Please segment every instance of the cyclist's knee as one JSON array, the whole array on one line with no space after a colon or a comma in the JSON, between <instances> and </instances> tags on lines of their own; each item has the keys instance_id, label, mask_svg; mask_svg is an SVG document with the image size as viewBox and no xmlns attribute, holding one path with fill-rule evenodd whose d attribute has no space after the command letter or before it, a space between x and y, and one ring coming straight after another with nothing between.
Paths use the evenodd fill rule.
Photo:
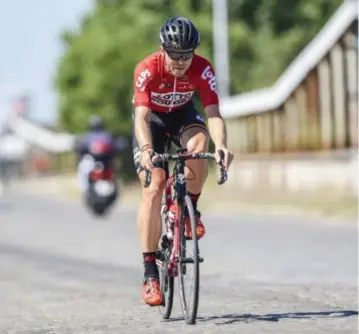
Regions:
<instances>
[{"instance_id":1,"label":"cyclist's knee","mask_svg":"<svg viewBox=\"0 0 359 334\"><path fill-rule=\"evenodd\" d=\"M208 150L208 146L209 140L208 135L205 131L199 130L199 131L189 138L186 143L186 147L188 151L189 152L194 153L203 152Z\"/></svg>"},{"instance_id":2,"label":"cyclist's knee","mask_svg":"<svg viewBox=\"0 0 359 334\"><path fill-rule=\"evenodd\" d=\"M162 196L165 184L165 174L164 170L159 168L156 168L152 170L151 183L148 188L143 188L143 192L142 190L143 197L150 201L151 201L157 198L161 198Z\"/></svg>"}]
</instances>

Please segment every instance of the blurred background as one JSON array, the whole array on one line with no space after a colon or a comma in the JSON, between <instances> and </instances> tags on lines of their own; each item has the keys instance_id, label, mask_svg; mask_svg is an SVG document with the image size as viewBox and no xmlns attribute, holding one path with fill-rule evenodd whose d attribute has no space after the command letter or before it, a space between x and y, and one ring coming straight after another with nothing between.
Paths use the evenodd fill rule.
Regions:
<instances>
[{"instance_id":1,"label":"blurred background","mask_svg":"<svg viewBox=\"0 0 359 334\"><path fill-rule=\"evenodd\" d=\"M87 119L94 113L104 117L113 133L122 144L123 150L118 159L118 175L124 185L122 200L134 201L139 185L134 172L130 139L132 122L131 115L133 68L143 58L159 48L158 32L161 25L171 14L189 17L201 32L201 43L198 52L212 61L216 68L222 113L228 128L229 146L236 154L227 185L217 188L212 170L204 191L203 206L236 208L240 205L295 206L310 210L357 212L358 79L358 0L184 0L180 1L158 0L108 0L96 1L84 0L53 2L42 0L34 2L14 0L0 2L0 38L2 42L0 62L0 160L1 190L5 194L10 183L35 185L42 182L41 192L60 187L67 195L76 191L75 171L76 161L73 150L75 136L86 131Z\"/></svg>"}]
</instances>

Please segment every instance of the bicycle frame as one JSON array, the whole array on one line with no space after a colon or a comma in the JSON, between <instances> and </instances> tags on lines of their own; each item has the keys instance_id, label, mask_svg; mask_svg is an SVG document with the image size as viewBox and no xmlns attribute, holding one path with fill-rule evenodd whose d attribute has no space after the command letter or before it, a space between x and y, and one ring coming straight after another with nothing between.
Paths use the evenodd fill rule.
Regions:
<instances>
[{"instance_id":1,"label":"bicycle frame","mask_svg":"<svg viewBox=\"0 0 359 334\"><path fill-rule=\"evenodd\" d=\"M162 314L164 319L168 319L171 313L173 301L173 281L175 277L178 277L180 289L180 297L182 309L187 323L194 324L197 312L199 293L199 264L204 261L199 254L198 240L196 234L195 214L191 200L187 193L185 173L186 161L193 159L215 159L215 154L207 152L201 153L188 153L186 149L179 149L176 154L156 154L156 159L152 160L156 167L160 167L160 163L163 163L162 167L164 168L166 180L164 194L164 202L162 205L161 214L166 230L162 235L162 243L158 252L156 263L161 272L161 291L165 295L166 301L163 305L164 309ZM194 276L195 291L191 296L192 306L188 308L187 303L187 299L184 288L184 275L186 275L186 264L194 264ZM192 246L193 256L188 257L186 252L187 244L186 240L191 239L186 237L186 233L187 215L189 216L191 228L195 234L190 238L194 241ZM223 164L224 156L223 151L219 151L220 159L219 163L221 175L219 180L217 180L218 184L223 184L227 179L227 174ZM168 213L173 203L177 203L176 215L170 227ZM146 169L144 187L148 187L151 182L151 171ZM166 135L165 150L167 153L170 148L170 137ZM173 172L170 176L169 167L169 161L175 161ZM173 237L168 237L168 228L171 228Z\"/></svg>"},{"instance_id":2,"label":"bicycle frame","mask_svg":"<svg viewBox=\"0 0 359 334\"><path fill-rule=\"evenodd\" d=\"M184 200L184 196L186 195L185 166L185 160L177 160L175 164L174 169L173 175L169 176L166 182L165 192L166 206L166 210L169 210L171 205L175 202L179 203ZM180 227L179 223L180 221L179 216L177 211L173 228L174 236L173 245L170 260L168 264L168 271L169 275L174 277L178 276L177 265L179 260L180 234ZM172 186L175 192L172 198Z\"/></svg>"},{"instance_id":3,"label":"bicycle frame","mask_svg":"<svg viewBox=\"0 0 359 334\"><path fill-rule=\"evenodd\" d=\"M180 149L178 154L172 155L166 153L160 156L164 158L166 175L165 196L166 213L170 208L171 206L176 200L178 204L183 202L186 194L185 164L185 160L196 159L202 159L214 158L213 154L205 153L199 153L195 154L183 153L187 150ZM170 260L168 266L168 271L169 275L175 277L178 275L177 268L177 264L179 260L180 234L179 216L177 211L173 228L174 239L172 242L172 250ZM169 175L168 160L174 160L175 164L172 175ZM223 183L226 179L226 174L222 168L221 171L221 178L218 183ZM172 196L172 187L174 190L174 196ZM162 263L158 262L161 267Z\"/></svg>"}]
</instances>

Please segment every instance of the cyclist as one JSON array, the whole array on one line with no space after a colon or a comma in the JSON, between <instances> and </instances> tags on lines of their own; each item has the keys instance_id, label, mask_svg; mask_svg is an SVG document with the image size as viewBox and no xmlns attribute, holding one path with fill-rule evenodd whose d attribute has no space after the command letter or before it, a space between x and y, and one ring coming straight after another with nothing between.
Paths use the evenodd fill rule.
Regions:
<instances>
[{"instance_id":1,"label":"cyclist","mask_svg":"<svg viewBox=\"0 0 359 334\"><path fill-rule=\"evenodd\" d=\"M227 170L233 158L233 154L227 149L225 124L219 110L219 102L216 90L216 80L213 68L208 60L196 54L195 50L200 42L200 34L192 22L187 18L175 16L168 19L161 28L159 36L161 43L160 50L147 57L138 63L134 72L134 94L133 101L134 109L133 150L135 166L142 184L144 183L145 169L152 170L152 180L150 186L142 189L142 198L139 209L137 221L144 262L144 279L142 297L145 303L154 306L162 304L162 296L160 291L158 273L155 261L155 254L161 234L161 223L160 216L161 202L165 181L165 174L163 168L154 168L152 157L157 153L164 153L165 133L170 133L177 145L186 148L190 152L204 152L208 150L209 137L208 131L216 147L216 153L220 148L225 154L224 163ZM203 160L188 161L186 170L187 188L195 209L197 226L196 233L199 239L205 234L205 229L200 217L200 213L197 208L197 202L202 190L207 174L207 162ZM204 120L195 108L192 98L194 91L198 91L206 115L208 119L208 130ZM186 233L188 237L192 236L189 221L186 225ZM172 207L170 211L175 212L177 207ZM217 153L217 163L220 155Z\"/></svg>"}]
</instances>

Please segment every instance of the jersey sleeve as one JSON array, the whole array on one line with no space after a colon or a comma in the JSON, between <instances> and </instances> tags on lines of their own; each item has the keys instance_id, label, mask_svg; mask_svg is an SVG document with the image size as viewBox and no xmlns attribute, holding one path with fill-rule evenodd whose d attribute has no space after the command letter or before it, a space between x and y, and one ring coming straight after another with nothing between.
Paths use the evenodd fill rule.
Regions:
<instances>
[{"instance_id":1,"label":"jersey sleeve","mask_svg":"<svg viewBox=\"0 0 359 334\"><path fill-rule=\"evenodd\" d=\"M203 61L201 66L202 70L200 72L198 80L199 93L202 104L204 108L210 105L219 105L219 100L218 95L216 91L216 79L215 72L211 64L207 61Z\"/></svg>"},{"instance_id":2,"label":"jersey sleeve","mask_svg":"<svg viewBox=\"0 0 359 334\"><path fill-rule=\"evenodd\" d=\"M140 62L136 67L134 73L134 92L133 101L134 108L140 106L144 106L148 107L150 102L150 92L148 88L149 83L153 77L153 73L151 73L150 66L145 62Z\"/></svg>"}]
</instances>

